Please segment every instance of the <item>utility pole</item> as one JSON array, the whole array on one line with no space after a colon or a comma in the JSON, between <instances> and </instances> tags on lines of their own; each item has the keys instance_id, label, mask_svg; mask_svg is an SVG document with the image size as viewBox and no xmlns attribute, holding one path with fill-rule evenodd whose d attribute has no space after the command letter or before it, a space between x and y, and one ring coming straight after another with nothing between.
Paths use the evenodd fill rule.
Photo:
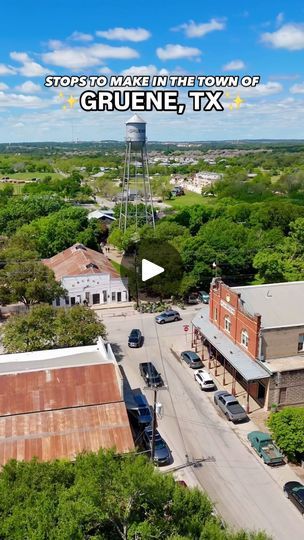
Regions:
<instances>
[{"instance_id":1,"label":"utility pole","mask_svg":"<svg viewBox=\"0 0 304 540\"><path fill-rule=\"evenodd\" d=\"M155 443L156 429L157 417L156 419L157 413L157 392L160 390L167 390L169 386L165 385L164 385L160 387L152 386L147 386L143 388L146 390L153 390L154 395L153 404L152 428L152 432L151 451L151 461L154 462L155 450Z\"/></svg>"},{"instance_id":2,"label":"utility pole","mask_svg":"<svg viewBox=\"0 0 304 540\"><path fill-rule=\"evenodd\" d=\"M154 393L153 412L152 432L152 438L151 457L151 461L154 462L155 448L155 444L156 424L156 413L157 393L157 389L158 388L154 387Z\"/></svg>"}]
</instances>

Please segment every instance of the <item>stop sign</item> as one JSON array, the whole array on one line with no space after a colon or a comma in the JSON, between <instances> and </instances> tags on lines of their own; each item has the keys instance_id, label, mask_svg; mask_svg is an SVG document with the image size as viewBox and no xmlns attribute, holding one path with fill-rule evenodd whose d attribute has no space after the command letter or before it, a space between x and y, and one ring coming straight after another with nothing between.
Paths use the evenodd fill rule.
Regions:
<instances>
[{"instance_id":1,"label":"stop sign","mask_svg":"<svg viewBox=\"0 0 304 540\"><path fill-rule=\"evenodd\" d=\"M185 332L188 332L189 330L189 325L184 325L183 328Z\"/></svg>"}]
</instances>

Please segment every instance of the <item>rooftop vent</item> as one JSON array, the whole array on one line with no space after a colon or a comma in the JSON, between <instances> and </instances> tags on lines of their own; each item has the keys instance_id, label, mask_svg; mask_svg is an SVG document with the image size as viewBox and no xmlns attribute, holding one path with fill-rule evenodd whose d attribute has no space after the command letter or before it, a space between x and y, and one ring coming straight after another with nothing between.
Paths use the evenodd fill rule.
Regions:
<instances>
[{"instance_id":1,"label":"rooftop vent","mask_svg":"<svg viewBox=\"0 0 304 540\"><path fill-rule=\"evenodd\" d=\"M86 251L87 249L83 244L79 243L75 245L75 249L78 250L82 250Z\"/></svg>"},{"instance_id":2,"label":"rooftop vent","mask_svg":"<svg viewBox=\"0 0 304 540\"><path fill-rule=\"evenodd\" d=\"M88 269L90 268L99 269L97 265L94 263L90 263L86 265L87 270Z\"/></svg>"}]
</instances>

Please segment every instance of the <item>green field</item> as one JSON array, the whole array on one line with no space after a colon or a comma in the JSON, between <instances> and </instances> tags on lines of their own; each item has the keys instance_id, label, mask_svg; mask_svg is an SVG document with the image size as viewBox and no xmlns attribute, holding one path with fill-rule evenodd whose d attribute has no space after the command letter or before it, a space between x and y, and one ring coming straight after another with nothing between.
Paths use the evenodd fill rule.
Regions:
<instances>
[{"instance_id":1,"label":"green field","mask_svg":"<svg viewBox=\"0 0 304 540\"><path fill-rule=\"evenodd\" d=\"M55 173L27 172L23 172L25 173L14 173L9 176L13 178L13 179L22 180L30 180L33 178L40 178L41 180L45 179L46 176L51 176L52 179L63 179L62 175ZM4 175L7 176L9 175Z\"/></svg>"},{"instance_id":2,"label":"green field","mask_svg":"<svg viewBox=\"0 0 304 540\"><path fill-rule=\"evenodd\" d=\"M184 196L177 197L173 199L170 200L166 200L165 203L170 205L174 208L176 209L178 208L182 208L199 204L205 204L206 202L206 198L202 197L202 195L192 192L186 192Z\"/></svg>"}]
</instances>

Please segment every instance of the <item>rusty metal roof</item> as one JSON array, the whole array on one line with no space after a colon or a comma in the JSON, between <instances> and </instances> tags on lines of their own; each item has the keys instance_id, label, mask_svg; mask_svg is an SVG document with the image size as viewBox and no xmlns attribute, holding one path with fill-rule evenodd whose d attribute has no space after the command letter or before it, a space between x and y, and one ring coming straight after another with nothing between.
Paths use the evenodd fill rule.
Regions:
<instances>
[{"instance_id":1,"label":"rusty metal roof","mask_svg":"<svg viewBox=\"0 0 304 540\"><path fill-rule=\"evenodd\" d=\"M42 370L38 371L4 374L0 376L0 466L12 458L26 460L35 456L43 460L65 457L72 458L78 453L84 450L96 451L101 447L109 448L115 446L118 451L124 452L134 447L131 431L125 405L121 394L117 367L112 363L100 364Z\"/></svg>"},{"instance_id":2,"label":"rusty metal roof","mask_svg":"<svg viewBox=\"0 0 304 540\"><path fill-rule=\"evenodd\" d=\"M54 271L56 279L60 281L63 277L81 275L98 274L102 273L109 274L114 278L120 278L119 273L115 270L107 257L103 254L89 248L79 243L78 243L48 259L43 259L42 262Z\"/></svg>"},{"instance_id":3,"label":"rusty metal roof","mask_svg":"<svg viewBox=\"0 0 304 540\"><path fill-rule=\"evenodd\" d=\"M38 371L9 374L0 376L0 416L35 412L81 406L102 404L121 401L122 399L117 381L117 376L114 363L44 370Z\"/></svg>"},{"instance_id":4,"label":"rusty metal roof","mask_svg":"<svg viewBox=\"0 0 304 540\"><path fill-rule=\"evenodd\" d=\"M134 445L127 414L124 402L87 407L83 407L37 413L17 415L0 418L0 465L4 465L9 459L26 460L36 457L41 460L49 460L59 458L66 458L73 459L79 453L83 451L98 451L101 447L106 448L116 447L118 452L126 452L133 449Z\"/></svg>"}]
</instances>

